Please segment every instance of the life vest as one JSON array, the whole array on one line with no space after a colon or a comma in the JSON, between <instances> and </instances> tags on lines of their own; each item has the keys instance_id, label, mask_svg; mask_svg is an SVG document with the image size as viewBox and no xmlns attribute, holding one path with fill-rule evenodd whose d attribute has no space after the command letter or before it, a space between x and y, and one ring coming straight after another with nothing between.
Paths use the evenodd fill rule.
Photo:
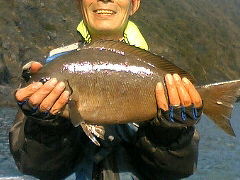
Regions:
<instances>
[{"instance_id":1,"label":"life vest","mask_svg":"<svg viewBox=\"0 0 240 180\"><path fill-rule=\"evenodd\" d=\"M124 42L126 42L128 44L133 45L142 49L148 50L148 45L145 40L137 26L131 21L129 21L125 29L124 34ZM89 43L91 42L91 37L87 28L82 20L77 27L78 32L80 32L80 33L83 37L86 42Z\"/></svg>"}]
</instances>

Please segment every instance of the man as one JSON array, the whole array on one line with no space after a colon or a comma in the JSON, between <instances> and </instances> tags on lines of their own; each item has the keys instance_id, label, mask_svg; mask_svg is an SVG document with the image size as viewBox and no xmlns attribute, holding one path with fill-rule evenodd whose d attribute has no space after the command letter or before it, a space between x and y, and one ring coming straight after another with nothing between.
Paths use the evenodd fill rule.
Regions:
<instances>
[{"instance_id":1,"label":"man","mask_svg":"<svg viewBox=\"0 0 240 180\"><path fill-rule=\"evenodd\" d=\"M62 179L74 172L76 173L76 179L97 179L111 180L118 179L122 180L135 179L176 179L189 176L193 173L196 167L197 160L198 136L194 126L201 117L202 101L200 96L190 81L185 78L181 79L177 74L172 75L168 74L165 78L168 97L165 96L163 85L159 82L156 87L156 95L159 117L144 123L140 127L135 126L131 123L119 125L107 125L103 126L107 135L108 139L100 142L101 146L99 147L92 143L84 133L80 127L75 128L69 120L55 115L62 110L67 103L69 96L69 92L65 90L65 84L54 78L44 83L40 82L36 82L17 90L15 96L21 109L18 113L14 124L10 131L10 145L11 151L18 167L23 173L32 175L41 179ZM128 18L138 10L140 4L140 0L78 0L79 8L83 16L83 22L81 22L78 28L83 39L86 43L100 39L105 39L118 40L147 49L146 43L135 25L129 22ZM70 50L76 49L78 45L76 44L70 46L52 51L46 62L53 60L56 57L62 55ZM43 66L36 62L28 64L31 73L35 73ZM132 38L132 36L137 36L137 38ZM188 118L184 120L183 116Z\"/></svg>"}]
</instances>

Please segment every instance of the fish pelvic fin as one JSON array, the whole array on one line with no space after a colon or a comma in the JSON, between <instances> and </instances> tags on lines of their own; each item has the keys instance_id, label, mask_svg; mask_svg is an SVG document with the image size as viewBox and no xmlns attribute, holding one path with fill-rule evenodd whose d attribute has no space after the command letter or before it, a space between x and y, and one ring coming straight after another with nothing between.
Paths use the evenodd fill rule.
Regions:
<instances>
[{"instance_id":1,"label":"fish pelvic fin","mask_svg":"<svg viewBox=\"0 0 240 180\"><path fill-rule=\"evenodd\" d=\"M70 99L68 103L69 111L69 115L71 122L75 128L76 127L81 126L81 127L86 135L87 135L92 142L98 146L100 146L100 144L95 137L95 135L100 138L103 138L103 136L97 132L99 132L99 130L95 128L92 128L93 125L89 125L85 123L80 114L77 107L77 102L74 100Z\"/></svg>"},{"instance_id":2,"label":"fish pelvic fin","mask_svg":"<svg viewBox=\"0 0 240 180\"><path fill-rule=\"evenodd\" d=\"M92 125L89 125L84 122L81 122L80 124L82 128L85 133L89 138L95 145L100 146L100 144L94 135L93 131L92 130Z\"/></svg>"},{"instance_id":3,"label":"fish pelvic fin","mask_svg":"<svg viewBox=\"0 0 240 180\"><path fill-rule=\"evenodd\" d=\"M239 97L240 84L240 80L233 80L235 81L230 81L218 83L211 84L198 87L198 91L200 94L204 102L204 111L203 109L204 114L214 121L214 123L222 129L228 134L232 136L236 136L230 122L231 115L234 103L236 102L238 95Z\"/></svg>"}]
</instances>

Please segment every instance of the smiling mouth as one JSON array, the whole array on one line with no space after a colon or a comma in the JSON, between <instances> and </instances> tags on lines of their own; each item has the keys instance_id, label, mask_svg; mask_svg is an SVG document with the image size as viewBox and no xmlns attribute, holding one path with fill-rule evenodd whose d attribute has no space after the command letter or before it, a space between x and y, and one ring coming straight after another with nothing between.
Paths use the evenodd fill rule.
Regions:
<instances>
[{"instance_id":1,"label":"smiling mouth","mask_svg":"<svg viewBox=\"0 0 240 180\"><path fill-rule=\"evenodd\" d=\"M116 14L116 12L111 10L100 9L98 10L94 10L93 12L97 14L104 15L111 15Z\"/></svg>"}]
</instances>

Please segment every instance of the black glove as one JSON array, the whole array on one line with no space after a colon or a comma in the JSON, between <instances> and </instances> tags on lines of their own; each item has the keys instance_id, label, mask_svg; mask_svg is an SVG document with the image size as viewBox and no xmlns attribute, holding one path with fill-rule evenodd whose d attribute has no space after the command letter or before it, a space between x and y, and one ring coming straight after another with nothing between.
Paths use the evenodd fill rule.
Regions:
<instances>
[{"instance_id":1,"label":"black glove","mask_svg":"<svg viewBox=\"0 0 240 180\"><path fill-rule=\"evenodd\" d=\"M194 105L191 105L187 107L179 106L171 106L170 105L169 110L165 111L161 109L158 109L158 117L154 119L151 123L157 125L157 126L160 125L164 127L174 127L179 128L183 127L192 126L196 124L200 119L202 114L203 106L202 106L198 108L194 107Z\"/></svg>"},{"instance_id":2,"label":"black glove","mask_svg":"<svg viewBox=\"0 0 240 180\"><path fill-rule=\"evenodd\" d=\"M42 112L40 111L38 106L34 106L30 104L28 99L27 99L23 101L17 101L18 106L19 106L22 111L27 117L31 117L35 119L42 120L51 120L56 119L58 115L54 115L52 114L48 111ZM27 65L25 65L23 69L22 76L26 82L31 78L30 74L29 69L26 69ZM39 80L39 82L46 83L51 78L43 78ZM24 72L26 76L25 78L24 76Z\"/></svg>"},{"instance_id":3,"label":"black glove","mask_svg":"<svg viewBox=\"0 0 240 180\"><path fill-rule=\"evenodd\" d=\"M142 128L146 135L149 140L156 145L161 147L162 148L174 150L183 147L191 142L195 129L194 125L200 120L202 112L203 107L195 108L192 104L191 106L185 107L177 106L179 107L169 107L169 111L165 111L161 109L158 110L158 117L157 117L150 121L146 123L145 124Z\"/></svg>"},{"instance_id":4,"label":"black glove","mask_svg":"<svg viewBox=\"0 0 240 180\"><path fill-rule=\"evenodd\" d=\"M40 111L37 105L36 107L35 107L31 105L28 101L29 100L25 100L21 102L18 101L17 103L20 108L26 116L31 117L35 119L42 120L46 120L55 119L57 115L54 115L49 112L50 111L42 112Z\"/></svg>"}]
</instances>

